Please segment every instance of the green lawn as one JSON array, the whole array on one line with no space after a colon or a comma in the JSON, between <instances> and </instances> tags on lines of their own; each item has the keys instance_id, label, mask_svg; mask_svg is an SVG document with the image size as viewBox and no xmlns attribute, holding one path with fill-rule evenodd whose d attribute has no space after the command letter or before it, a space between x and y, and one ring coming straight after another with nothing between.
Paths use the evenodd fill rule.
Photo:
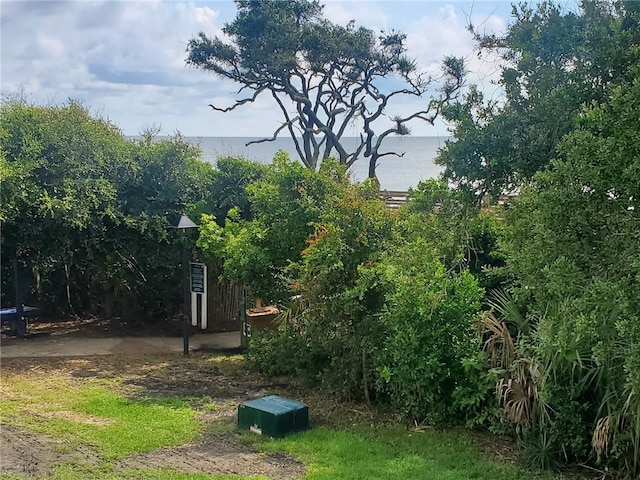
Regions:
<instances>
[{"instance_id":1,"label":"green lawn","mask_svg":"<svg viewBox=\"0 0 640 480\"><path fill-rule=\"evenodd\" d=\"M90 448L97 453L98 461L91 463L73 460L55 467L46 480L116 479L187 480L261 478L265 477L216 476L181 472L167 468L121 471L114 467L114 461L133 454L147 452L161 447L182 445L215 430L216 435L239 435L240 441L264 454L287 454L303 462L306 468L305 480L355 480L396 479L463 480L467 479L506 480L530 479L549 480L561 478L548 474L538 473L487 458L465 432L414 431L398 426L377 426L354 420L339 429L319 426L306 432L275 440L235 431L232 419L227 417L222 424L205 426L200 420L200 413L216 411L215 398L126 398L122 393L122 380L118 378L80 379L53 373L34 378L18 374L3 375L3 393L0 403L2 422L45 434L56 439L62 454L80 448ZM21 478L4 472L0 477L5 480Z\"/></svg>"},{"instance_id":2,"label":"green lawn","mask_svg":"<svg viewBox=\"0 0 640 480\"><path fill-rule=\"evenodd\" d=\"M305 480L319 480L342 479L356 480L397 479L464 480L468 479L505 480L531 479L548 480L560 477L528 471L509 464L495 462L484 457L470 438L462 434L431 431L412 432L400 427L380 427L356 426L350 431L338 431L320 427L304 433L277 440L257 442L258 449L265 452L286 452L302 460L308 467Z\"/></svg>"}]
</instances>

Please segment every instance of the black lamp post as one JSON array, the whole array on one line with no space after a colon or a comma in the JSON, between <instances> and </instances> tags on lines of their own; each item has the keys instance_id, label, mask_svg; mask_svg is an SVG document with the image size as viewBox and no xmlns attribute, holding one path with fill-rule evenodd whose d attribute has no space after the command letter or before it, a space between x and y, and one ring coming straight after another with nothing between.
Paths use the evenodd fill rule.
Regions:
<instances>
[{"instance_id":1,"label":"black lamp post","mask_svg":"<svg viewBox=\"0 0 640 480\"><path fill-rule=\"evenodd\" d=\"M183 267L183 351L183 355L188 357L189 351L189 342L190 304L189 271L187 253L187 245L186 230L190 228L199 228L187 215L182 215L177 225L170 227L181 230L183 249L182 259Z\"/></svg>"}]
</instances>

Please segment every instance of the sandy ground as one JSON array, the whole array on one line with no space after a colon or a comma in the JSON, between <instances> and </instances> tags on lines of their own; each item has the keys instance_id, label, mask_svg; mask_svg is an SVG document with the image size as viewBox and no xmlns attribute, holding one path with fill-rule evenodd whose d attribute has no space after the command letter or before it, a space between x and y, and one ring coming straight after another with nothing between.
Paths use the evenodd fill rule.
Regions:
<instances>
[{"instance_id":1,"label":"sandy ground","mask_svg":"<svg viewBox=\"0 0 640 480\"><path fill-rule=\"evenodd\" d=\"M13 338L3 339L0 348L0 358L37 357L57 357L111 355L149 354L183 353L183 339L176 337L124 337L84 338L76 336L36 335L25 339ZM231 352L235 349L239 351L240 345L240 332L221 333L192 335L189 339L189 352Z\"/></svg>"},{"instance_id":2,"label":"sandy ground","mask_svg":"<svg viewBox=\"0 0 640 480\"><path fill-rule=\"evenodd\" d=\"M257 453L234 429L218 434L209 425L234 425L238 403L269 394L300 395L295 386L274 384L241 368L218 367L207 360L211 353L233 353L239 351L240 333L198 334L190 338L190 356L185 358L182 354L182 337L109 337L87 333L84 337L81 330L65 332L60 326L48 331L42 329L27 339L3 338L1 345L2 378L18 375L34 376L59 375L82 381L98 378L122 378L122 393L131 398L142 396L182 396L210 398L218 407L212 412L201 412L200 419L204 424L205 433L195 442L177 447L165 448L121 459L115 463L115 468L123 470L162 467L173 467L180 471L212 474L263 475L273 479L294 479L304 475L304 465L294 459L284 455L269 456ZM36 478L47 474L54 466L69 462L95 464L102 460L90 447L69 453L59 453L62 440L29 431L3 421L0 425L0 473L9 472L25 478ZM10 392L3 389L2 396Z\"/></svg>"},{"instance_id":3,"label":"sandy ground","mask_svg":"<svg viewBox=\"0 0 640 480\"><path fill-rule=\"evenodd\" d=\"M0 340L0 358L78 356L132 354L162 354L183 352L183 338L179 336L159 336L153 330L141 331L121 331L108 322L101 322L97 320L86 319L51 323L35 323L29 326L30 335L25 338L9 337L3 334ZM205 351L234 353L240 350L240 332L210 333L193 329L189 335L189 352Z\"/></svg>"}]
</instances>

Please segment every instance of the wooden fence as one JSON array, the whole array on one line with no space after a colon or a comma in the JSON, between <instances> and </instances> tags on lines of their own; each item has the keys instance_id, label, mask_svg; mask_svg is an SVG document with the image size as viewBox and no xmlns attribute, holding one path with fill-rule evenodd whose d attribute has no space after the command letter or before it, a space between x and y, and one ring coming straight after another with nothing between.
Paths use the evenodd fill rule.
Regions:
<instances>
[{"instance_id":1,"label":"wooden fence","mask_svg":"<svg viewBox=\"0 0 640 480\"><path fill-rule=\"evenodd\" d=\"M381 198L385 201L387 208L396 210L408 202L408 191L388 191L384 190L386 191L381 192Z\"/></svg>"},{"instance_id":2,"label":"wooden fence","mask_svg":"<svg viewBox=\"0 0 640 480\"><path fill-rule=\"evenodd\" d=\"M380 192L380 197L385 201L387 208L395 210L408 203L408 191L389 191L385 190L385 191ZM507 204L512 203L517 196L517 194L502 194L496 199L489 196L483 198L482 204L486 207L497 205L501 206Z\"/></svg>"},{"instance_id":3,"label":"wooden fence","mask_svg":"<svg viewBox=\"0 0 640 480\"><path fill-rule=\"evenodd\" d=\"M210 274L209 275L207 298L208 310L208 330L217 332L230 331L239 331L241 328L240 311L245 295L245 289L240 285L226 281L220 281L217 274Z\"/></svg>"}]
</instances>

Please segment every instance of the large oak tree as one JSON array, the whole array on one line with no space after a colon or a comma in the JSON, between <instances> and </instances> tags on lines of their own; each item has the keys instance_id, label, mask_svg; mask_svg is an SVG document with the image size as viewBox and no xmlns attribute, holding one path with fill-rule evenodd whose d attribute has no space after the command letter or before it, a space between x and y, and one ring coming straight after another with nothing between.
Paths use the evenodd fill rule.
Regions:
<instances>
[{"instance_id":1,"label":"large oak tree","mask_svg":"<svg viewBox=\"0 0 640 480\"><path fill-rule=\"evenodd\" d=\"M317 1L297 0L266 1L250 0L236 0L238 11L234 20L222 29L230 41L201 33L189 42L187 64L214 73L239 85L238 96L230 106L210 105L216 111L227 112L255 101L262 95L271 96L282 113L283 123L274 129L273 136L249 143L273 141L284 130L292 137L301 162L314 170L322 159L335 155L343 165L351 166L360 156L369 159L369 177L374 177L377 163L381 157L401 153L383 150L384 139L393 134L407 135L410 121L425 121L432 124L439 113L442 105L456 96L463 83L464 66L462 60L451 57L445 58L442 65L442 76L437 79L419 72L415 61L406 56L405 35L396 31L384 32L377 36L372 30L350 23L346 26L337 25L322 17L322 6ZM414 97L420 108L412 113L389 116L390 105L400 97ZM346 147L345 135L360 132L356 147Z\"/></svg>"}]
</instances>

